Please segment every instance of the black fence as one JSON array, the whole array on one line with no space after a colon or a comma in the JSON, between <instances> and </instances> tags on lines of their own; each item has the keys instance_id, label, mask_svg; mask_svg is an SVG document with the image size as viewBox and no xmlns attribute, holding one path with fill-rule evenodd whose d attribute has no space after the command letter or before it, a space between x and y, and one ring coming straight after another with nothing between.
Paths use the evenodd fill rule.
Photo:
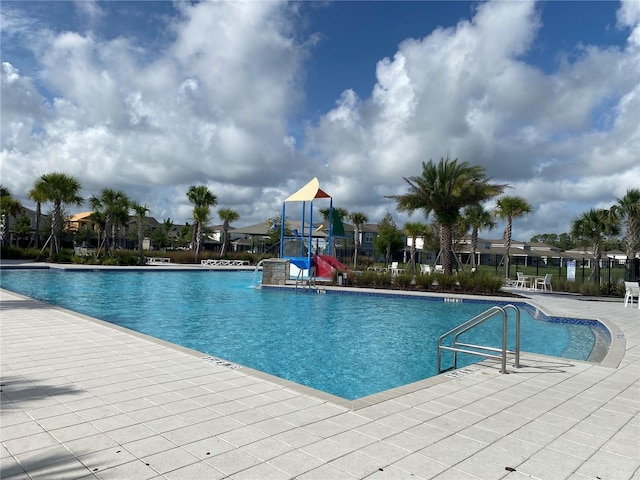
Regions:
<instances>
[{"instance_id":1,"label":"black fence","mask_svg":"<svg viewBox=\"0 0 640 480\"><path fill-rule=\"evenodd\" d=\"M570 282L583 283L590 283L601 286L602 293L615 294L624 281L640 281L640 259L623 260L611 259L602 259L600 262L599 275L596 268L596 260L584 258L573 261L564 261L556 265L546 265L542 263L527 266L514 262L511 266L510 270L515 277L515 272L520 271L526 274L540 276L551 273L557 278Z\"/></svg>"}]
</instances>

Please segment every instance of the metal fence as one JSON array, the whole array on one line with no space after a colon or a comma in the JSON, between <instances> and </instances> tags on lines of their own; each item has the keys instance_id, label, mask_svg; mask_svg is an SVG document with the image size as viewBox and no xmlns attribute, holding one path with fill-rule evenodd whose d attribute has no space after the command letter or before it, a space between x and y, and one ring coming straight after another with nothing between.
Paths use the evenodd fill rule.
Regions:
<instances>
[{"instance_id":1,"label":"metal fence","mask_svg":"<svg viewBox=\"0 0 640 480\"><path fill-rule=\"evenodd\" d=\"M554 266L549 266L541 264L526 266L517 264L513 265L513 272L520 271L532 275L544 275L551 272L556 278L579 283L592 283L600 286L603 293L615 294L624 281L640 281L640 259L623 260L611 259L601 259L599 277L596 276L595 261L584 258L575 261L575 265L568 261Z\"/></svg>"}]
</instances>

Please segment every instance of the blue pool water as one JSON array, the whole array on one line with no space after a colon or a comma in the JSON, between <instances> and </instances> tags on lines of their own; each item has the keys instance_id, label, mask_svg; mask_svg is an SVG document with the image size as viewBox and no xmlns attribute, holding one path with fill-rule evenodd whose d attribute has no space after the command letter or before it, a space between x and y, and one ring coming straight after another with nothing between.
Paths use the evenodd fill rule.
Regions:
<instances>
[{"instance_id":1,"label":"blue pool water","mask_svg":"<svg viewBox=\"0 0 640 480\"><path fill-rule=\"evenodd\" d=\"M437 338L443 333L490 307L496 303L448 303L420 298L372 295L295 293L289 290L257 287L253 272L175 271L165 272L111 271L1 270L0 287L97 318L223 359L259 370L351 400L423 379L437 374L435 367ZM585 360L591 352L595 339L591 327L534 319L522 308L522 351ZM501 343L501 320L496 318L474 331L467 341L499 347ZM479 361L481 357L464 356L458 360L460 366ZM445 353L442 366L451 364Z\"/></svg>"}]
</instances>

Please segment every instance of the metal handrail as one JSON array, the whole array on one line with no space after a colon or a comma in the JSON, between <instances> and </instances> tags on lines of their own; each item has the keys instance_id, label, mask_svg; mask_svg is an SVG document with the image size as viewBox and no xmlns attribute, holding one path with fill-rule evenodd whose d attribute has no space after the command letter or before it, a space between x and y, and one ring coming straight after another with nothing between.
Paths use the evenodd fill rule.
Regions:
<instances>
[{"instance_id":1,"label":"metal handrail","mask_svg":"<svg viewBox=\"0 0 640 480\"><path fill-rule=\"evenodd\" d=\"M309 289L315 286L315 266L311 266L309 269L309 277L307 281L307 285ZM300 269L296 278L296 285L295 287L297 291L298 283L304 288L304 270Z\"/></svg>"},{"instance_id":2,"label":"metal handrail","mask_svg":"<svg viewBox=\"0 0 640 480\"><path fill-rule=\"evenodd\" d=\"M453 351L453 369L457 369L457 353L465 353L490 358L501 359L501 373L507 374L506 363L507 354L515 355L515 360L514 364L515 368L520 368L520 309L511 303L503 307L497 306L492 307L442 335L438 338L437 369L438 373L442 373L441 362L441 354L442 350ZM459 336L465 333L488 320L502 313L503 320L502 347L498 348L464 343L458 341ZM507 350L508 322L507 309L514 309L516 320L515 337L515 351ZM442 345L443 340L452 335L454 335L452 346ZM460 347L466 347L484 350L485 352L480 352L476 350L470 350ZM486 352L501 352L501 355L494 355Z\"/></svg>"}]
</instances>

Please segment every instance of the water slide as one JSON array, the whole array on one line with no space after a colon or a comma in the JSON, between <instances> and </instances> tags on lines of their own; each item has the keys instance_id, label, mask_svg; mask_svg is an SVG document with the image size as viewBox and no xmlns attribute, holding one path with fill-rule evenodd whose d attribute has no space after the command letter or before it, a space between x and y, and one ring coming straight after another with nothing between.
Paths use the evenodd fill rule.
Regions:
<instances>
[{"instance_id":1,"label":"water slide","mask_svg":"<svg viewBox=\"0 0 640 480\"><path fill-rule=\"evenodd\" d=\"M336 269L347 272L348 268L332 256L324 254L325 255L315 255L313 258L316 268L316 277L327 278L332 278L332 274L334 269Z\"/></svg>"}]
</instances>

